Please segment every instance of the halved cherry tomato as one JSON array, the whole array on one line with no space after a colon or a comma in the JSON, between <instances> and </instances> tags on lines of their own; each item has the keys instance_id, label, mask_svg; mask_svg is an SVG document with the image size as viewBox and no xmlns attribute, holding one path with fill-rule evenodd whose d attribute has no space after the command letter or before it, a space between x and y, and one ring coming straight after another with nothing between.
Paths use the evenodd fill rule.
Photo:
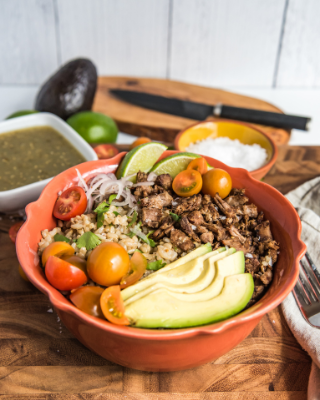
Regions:
<instances>
[{"instance_id":1,"label":"halved cherry tomato","mask_svg":"<svg viewBox=\"0 0 320 400\"><path fill-rule=\"evenodd\" d=\"M50 256L47 261L45 269L45 274L50 284L59 290L63 291L67 291L78 288L87 282L87 278L86 274L82 268L78 268L81 263L78 259L79 263L78 266L71 264L67 261L59 258L55 256ZM68 256L70 257L74 257L81 258L76 256ZM86 261L82 260L84 263Z\"/></svg>"},{"instance_id":2,"label":"halved cherry tomato","mask_svg":"<svg viewBox=\"0 0 320 400\"><path fill-rule=\"evenodd\" d=\"M130 260L128 254L124 248L117 243L109 242L104 242L95 248L88 257L87 266L87 271L90 278L95 282L104 286L111 286L119 283L122 277L126 275L130 266Z\"/></svg>"},{"instance_id":3,"label":"halved cherry tomato","mask_svg":"<svg viewBox=\"0 0 320 400\"><path fill-rule=\"evenodd\" d=\"M70 294L70 299L76 307L90 315L100 318L104 319L104 315L101 309L100 302L100 298L104 290L103 288L96 286L84 286L77 289Z\"/></svg>"},{"instance_id":4,"label":"halved cherry tomato","mask_svg":"<svg viewBox=\"0 0 320 400\"><path fill-rule=\"evenodd\" d=\"M141 137L137 139L130 145L130 150L142 144L148 143L151 142L151 139L146 137Z\"/></svg>"},{"instance_id":5,"label":"halved cherry tomato","mask_svg":"<svg viewBox=\"0 0 320 400\"><path fill-rule=\"evenodd\" d=\"M216 168L209 171L203 175L203 184L202 191L204 194L208 194L214 197L217 192L222 199L228 196L232 188L232 180L228 172L224 170Z\"/></svg>"},{"instance_id":6,"label":"halved cherry tomato","mask_svg":"<svg viewBox=\"0 0 320 400\"><path fill-rule=\"evenodd\" d=\"M108 159L113 157L119 153L119 151L115 146L108 144L102 144L95 147L94 146L94 150L98 156L99 159Z\"/></svg>"},{"instance_id":7,"label":"halved cherry tomato","mask_svg":"<svg viewBox=\"0 0 320 400\"><path fill-rule=\"evenodd\" d=\"M61 220L69 220L74 217L82 214L85 212L87 205L87 199L86 195L84 191L81 187L77 186L73 186L62 193L58 198L54 206L53 215L57 218Z\"/></svg>"},{"instance_id":8,"label":"halved cherry tomato","mask_svg":"<svg viewBox=\"0 0 320 400\"><path fill-rule=\"evenodd\" d=\"M19 273L21 277L21 278L27 282L29 282L29 280L21 266L22 265L19 265L19 270L18 268L19 272Z\"/></svg>"},{"instance_id":9,"label":"halved cherry tomato","mask_svg":"<svg viewBox=\"0 0 320 400\"><path fill-rule=\"evenodd\" d=\"M109 288L105 289L101 296L100 301L101 308L104 315L107 320L113 323L121 325L129 325L129 321L124 314L125 310L123 302L120 291L120 286L110 286Z\"/></svg>"},{"instance_id":10,"label":"halved cherry tomato","mask_svg":"<svg viewBox=\"0 0 320 400\"><path fill-rule=\"evenodd\" d=\"M12 242L15 243L16 241L16 237L18 232L22 225L23 225L24 221L19 221L21 222L18 222L12 226L10 227L9 232L9 236Z\"/></svg>"},{"instance_id":11,"label":"halved cherry tomato","mask_svg":"<svg viewBox=\"0 0 320 400\"><path fill-rule=\"evenodd\" d=\"M42 264L44 267L49 257L52 256L60 257L64 255L73 255L75 251L73 247L69 244L65 242L54 242L52 243L46 247L42 254Z\"/></svg>"},{"instance_id":12,"label":"halved cherry tomato","mask_svg":"<svg viewBox=\"0 0 320 400\"><path fill-rule=\"evenodd\" d=\"M206 161L205 158L201 157L202 158L197 158L191 161L188 166L187 169L187 170L192 169L197 171L202 175L206 173L208 169L208 166Z\"/></svg>"},{"instance_id":13,"label":"halved cherry tomato","mask_svg":"<svg viewBox=\"0 0 320 400\"><path fill-rule=\"evenodd\" d=\"M146 270L147 266L147 259L140 252L136 251L133 255L130 260L130 268L126 275L122 277L121 281L120 282L120 288L122 289L127 287L133 284L139 280L143 275Z\"/></svg>"},{"instance_id":14,"label":"halved cherry tomato","mask_svg":"<svg viewBox=\"0 0 320 400\"><path fill-rule=\"evenodd\" d=\"M199 172L192 169L188 169L181 172L174 178L172 186L173 189L176 194L182 197L189 197L193 195L197 194L201 191L202 185L202 178Z\"/></svg>"}]
</instances>

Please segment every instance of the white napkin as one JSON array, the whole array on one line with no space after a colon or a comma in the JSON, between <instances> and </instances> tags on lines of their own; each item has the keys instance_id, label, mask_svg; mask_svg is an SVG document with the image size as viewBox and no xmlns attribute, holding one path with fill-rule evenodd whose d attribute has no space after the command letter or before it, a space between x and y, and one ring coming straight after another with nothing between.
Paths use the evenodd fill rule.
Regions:
<instances>
[{"instance_id":1,"label":"white napkin","mask_svg":"<svg viewBox=\"0 0 320 400\"><path fill-rule=\"evenodd\" d=\"M307 182L286 195L290 202L296 207L302 222L302 234L301 238L306 244L310 255L320 272L320 254L319 250L320 236L320 177ZM308 353L312 359L312 366L309 380L308 391L308 400L320 400L320 329L312 327L305 321L299 310L292 293L290 293L287 298L283 301L282 306L283 313L290 328L295 337L300 344Z\"/></svg>"}]
</instances>

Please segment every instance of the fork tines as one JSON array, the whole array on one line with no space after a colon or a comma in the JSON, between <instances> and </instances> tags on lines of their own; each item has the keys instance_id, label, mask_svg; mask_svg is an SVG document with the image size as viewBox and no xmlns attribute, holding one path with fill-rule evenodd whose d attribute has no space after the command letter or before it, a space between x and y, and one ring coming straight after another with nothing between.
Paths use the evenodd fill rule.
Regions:
<instances>
[{"instance_id":1,"label":"fork tines","mask_svg":"<svg viewBox=\"0 0 320 400\"><path fill-rule=\"evenodd\" d=\"M300 262L299 278L293 292L298 305L301 311L304 316L311 324L320 327L320 275L317 269L308 252L307 252L304 258ZM309 319L312 318L312 321Z\"/></svg>"}]
</instances>

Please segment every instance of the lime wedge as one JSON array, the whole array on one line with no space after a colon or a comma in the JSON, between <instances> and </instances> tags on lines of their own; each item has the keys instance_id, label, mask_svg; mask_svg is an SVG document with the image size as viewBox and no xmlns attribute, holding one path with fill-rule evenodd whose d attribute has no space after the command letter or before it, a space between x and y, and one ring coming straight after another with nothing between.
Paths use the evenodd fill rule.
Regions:
<instances>
[{"instance_id":1,"label":"lime wedge","mask_svg":"<svg viewBox=\"0 0 320 400\"><path fill-rule=\"evenodd\" d=\"M173 179L179 173L187 168L188 164L194 159L202 157L197 154L185 152L181 152L183 153L178 153L170 156L162 160L154 165L151 171L158 175L163 174L169 174ZM213 169L208 163L208 169Z\"/></svg>"},{"instance_id":2,"label":"lime wedge","mask_svg":"<svg viewBox=\"0 0 320 400\"><path fill-rule=\"evenodd\" d=\"M145 172L149 172L154 164L158 160L161 155L167 148L164 144L153 142L149 142L136 147L127 153L117 170L116 175L118 179L122 177L131 176L129 175L135 174L139 171ZM130 179L135 182L136 178L135 176Z\"/></svg>"}]
</instances>

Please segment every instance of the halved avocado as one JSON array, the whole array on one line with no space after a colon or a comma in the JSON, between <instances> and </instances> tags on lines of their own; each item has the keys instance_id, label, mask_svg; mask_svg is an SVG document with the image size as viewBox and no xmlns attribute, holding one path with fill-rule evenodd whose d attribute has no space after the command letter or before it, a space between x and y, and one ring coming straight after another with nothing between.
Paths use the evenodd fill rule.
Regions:
<instances>
[{"instance_id":1,"label":"halved avocado","mask_svg":"<svg viewBox=\"0 0 320 400\"><path fill-rule=\"evenodd\" d=\"M207 255L200 257L200 259L204 259L203 263L203 267L202 271L197 278L192 281L185 283L179 284L179 281L175 283L170 282L170 273L169 276L167 274L157 275L156 282L150 286L149 286L130 297L124 302L125 307L126 306L140 298L145 296L154 291L161 288L167 288L171 292L179 293L182 297L185 294L196 293L201 292L211 284L213 280L216 273L216 268L214 262L227 256L233 252L230 248L229 250L221 252L217 254L208 253L208 257L205 258ZM188 263L183 265L184 266L190 265L193 262L194 266L199 258L193 260ZM182 269L182 266L179 267ZM173 270L176 271L177 269Z\"/></svg>"},{"instance_id":2,"label":"halved avocado","mask_svg":"<svg viewBox=\"0 0 320 400\"><path fill-rule=\"evenodd\" d=\"M221 294L207 301L187 302L177 299L166 289L159 289L152 293L132 303L126 308L125 313L131 324L138 327L149 328L182 328L196 326L206 324L223 320L240 312L247 304L251 298L254 290L254 282L251 274L246 273L226 277L224 281L224 286Z\"/></svg>"},{"instance_id":3,"label":"halved avocado","mask_svg":"<svg viewBox=\"0 0 320 400\"><path fill-rule=\"evenodd\" d=\"M168 274L168 272L182 265L186 264L192 260L207 254L210 253L210 255L218 254L220 252L224 250L224 248L221 248L212 252L212 248L209 242L206 244L199 247L195 250L173 262L169 264L165 267L161 269L141 280L135 284L128 287L121 291L121 295L123 300L125 300L142 290L149 286L150 286L156 282L158 278L155 277L164 274Z\"/></svg>"}]
</instances>

